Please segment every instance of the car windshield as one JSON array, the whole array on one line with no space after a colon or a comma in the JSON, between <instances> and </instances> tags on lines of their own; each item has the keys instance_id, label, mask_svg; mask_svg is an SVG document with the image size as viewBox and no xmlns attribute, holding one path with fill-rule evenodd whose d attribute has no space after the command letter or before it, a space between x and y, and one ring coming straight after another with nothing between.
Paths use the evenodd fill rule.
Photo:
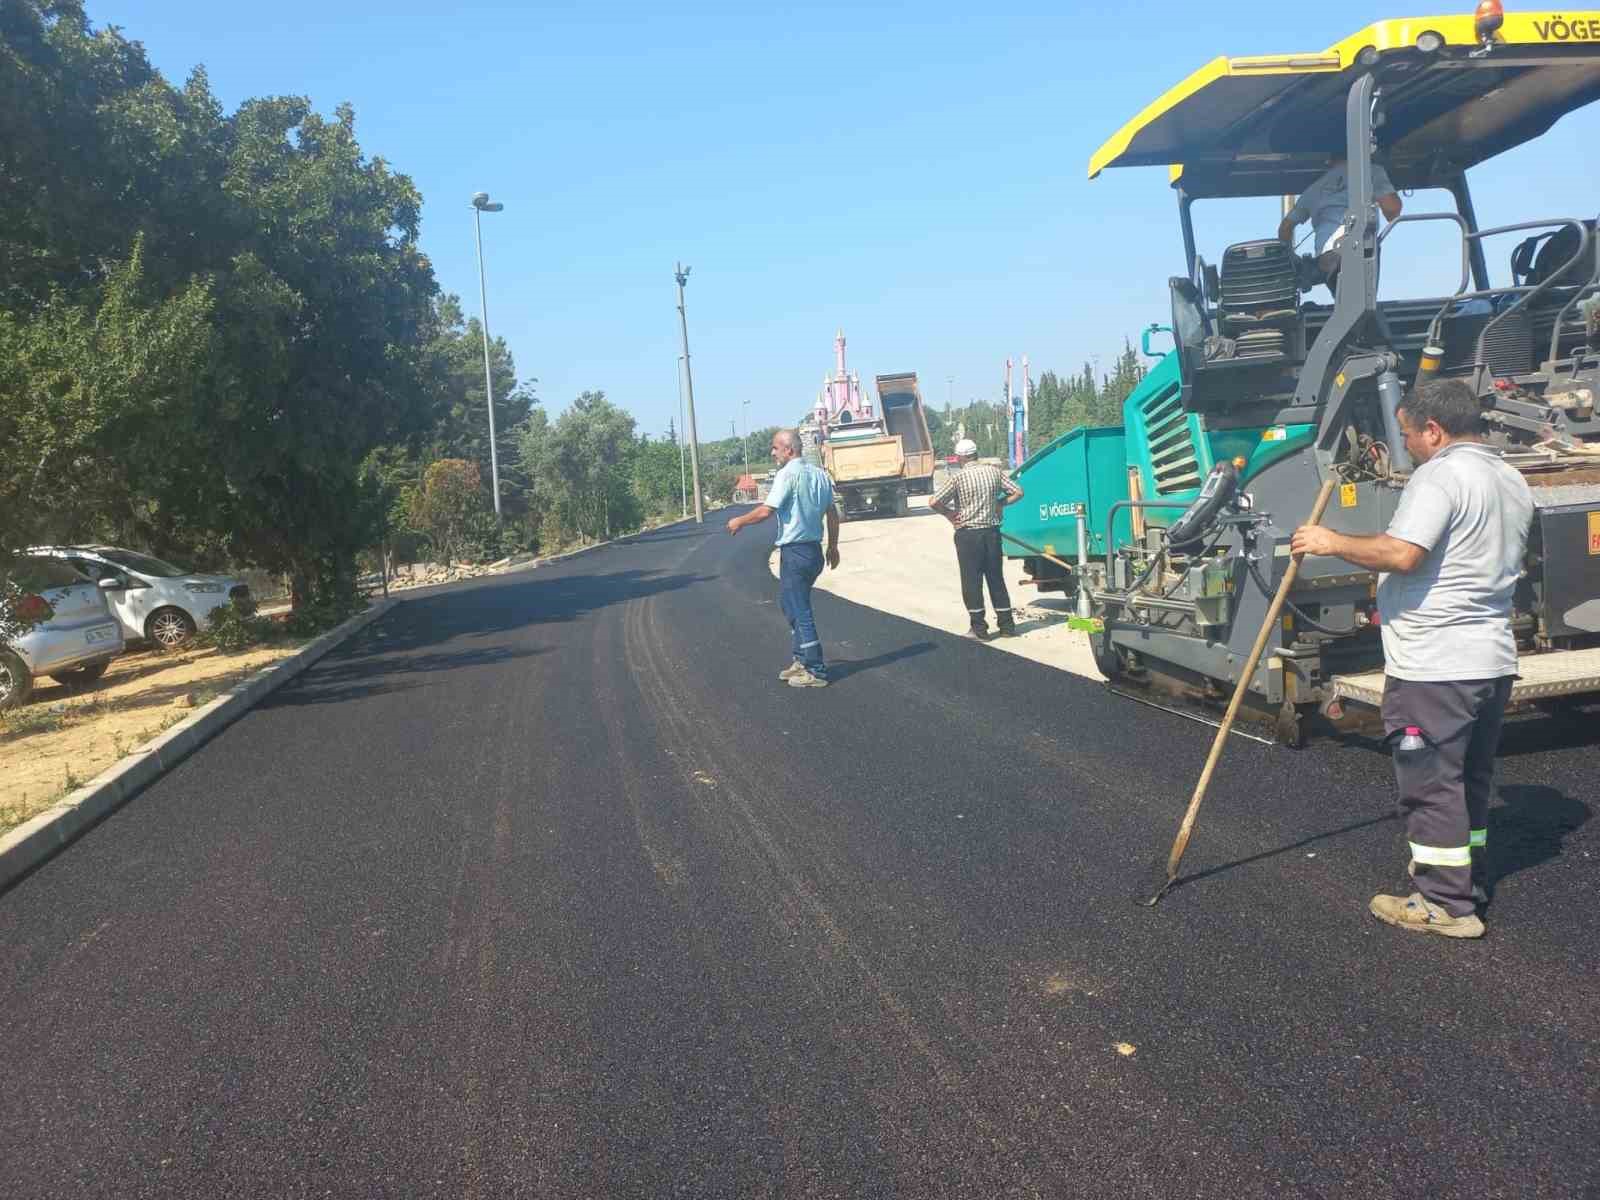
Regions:
<instances>
[{"instance_id":1,"label":"car windshield","mask_svg":"<svg viewBox=\"0 0 1600 1200\"><path fill-rule=\"evenodd\" d=\"M191 573L185 569L152 557L120 549L104 549L95 551L99 556L118 565L143 575L159 578L177 578Z\"/></svg>"}]
</instances>

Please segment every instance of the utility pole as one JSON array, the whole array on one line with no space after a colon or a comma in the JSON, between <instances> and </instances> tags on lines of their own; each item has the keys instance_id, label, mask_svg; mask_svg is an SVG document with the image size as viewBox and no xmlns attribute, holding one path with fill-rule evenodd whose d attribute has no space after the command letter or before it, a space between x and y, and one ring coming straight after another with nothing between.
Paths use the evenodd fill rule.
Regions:
<instances>
[{"instance_id":1,"label":"utility pole","mask_svg":"<svg viewBox=\"0 0 1600 1200\"><path fill-rule=\"evenodd\" d=\"M689 454L695 500L694 511L696 523L704 523L704 515L698 456L698 441L694 405L692 370L687 332L684 292L690 270L678 263L675 272L683 351L684 371L687 389L687 418L689 442Z\"/></svg>"},{"instance_id":2,"label":"utility pole","mask_svg":"<svg viewBox=\"0 0 1600 1200\"><path fill-rule=\"evenodd\" d=\"M1021 426L1019 458L1025 461L1029 452L1029 431L1031 396L1031 383L1030 368L1028 356L1024 354L1021 359L1022 373L1021 414Z\"/></svg>"},{"instance_id":3,"label":"utility pole","mask_svg":"<svg viewBox=\"0 0 1600 1200\"><path fill-rule=\"evenodd\" d=\"M1007 443L1007 457L1012 468L1019 464L1016 455L1020 423L1017 414L1012 389L1012 359L1008 356L1005 360L1004 383L1004 405L1008 432Z\"/></svg>"},{"instance_id":4,"label":"utility pole","mask_svg":"<svg viewBox=\"0 0 1600 1200\"><path fill-rule=\"evenodd\" d=\"M486 395L487 399L492 488L495 516L498 527L501 520L501 503L498 475L497 440L490 356L490 338L487 314L486 287L481 232L481 214L503 211L504 205L497 202L491 203L487 192L473 194L472 203L475 213L475 232L480 280L480 296Z\"/></svg>"},{"instance_id":5,"label":"utility pole","mask_svg":"<svg viewBox=\"0 0 1600 1200\"><path fill-rule=\"evenodd\" d=\"M687 470L684 443L685 434L684 421L683 357L679 355L676 364L679 411L677 434L677 440L680 452L680 476L682 499L682 517L687 519Z\"/></svg>"},{"instance_id":6,"label":"utility pole","mask_svg":"<svg viewBox=\"0 0 1600 1200\"><path fill-rule=\"evenodd\" d=\"M744 419L743 447L744 453L744 472L746 476L750 474L748 435L748 406L750 402L747 396L742 402L741 413Z\"/></svg>"}]
</instances>

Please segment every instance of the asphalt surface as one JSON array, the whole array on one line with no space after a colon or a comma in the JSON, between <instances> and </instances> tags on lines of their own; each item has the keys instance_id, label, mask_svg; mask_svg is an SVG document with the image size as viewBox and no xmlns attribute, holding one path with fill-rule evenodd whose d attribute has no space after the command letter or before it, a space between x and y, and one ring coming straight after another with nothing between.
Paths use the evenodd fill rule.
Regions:
<instances>
[{"instance_id":1,"label":"asphalt surface","mask_svg":"<svg viewBox=\"0 0 1600 1200\"><path fill-rule=\"evenodd\" d=\"M1594 720L1513 726L1489 834L1499 880L1485 941L1463 944L1390 930L1365 914L1371 893L1396 886L1405 860L1386 760L1370 746L1321 744L1296 754L1235 739L1224 758L1176 889L1153 911L1133 902L1153 890L1211 731L1107 695L1095 684L818 593L818 621L837 676L826 691L782 687L787 642L759 528L735 538L682 525L538 570L413 597L0 898L0 1196L413 1197L1593 1196L1600 1193L1600 1033Z\"/></svg>"}]
</instances>

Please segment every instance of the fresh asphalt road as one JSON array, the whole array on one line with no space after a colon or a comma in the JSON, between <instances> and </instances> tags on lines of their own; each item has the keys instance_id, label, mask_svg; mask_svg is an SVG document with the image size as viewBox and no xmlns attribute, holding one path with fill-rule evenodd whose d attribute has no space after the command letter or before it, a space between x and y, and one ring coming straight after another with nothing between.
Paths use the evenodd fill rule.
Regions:
<instances>
[{"instance_id":1,"label":"fresh asphalt road","mask_svg":"<svg viewBox=\"0 0 1600 1200\"><path fill-rule=\"evenodd\" d=\"M837 672L827 691L782 687L787 642L759 528L729 539L717 521L668 529L527 573L414 596L0 898L0 1196L411 1197L1593 1196L1600 1192L1600 1007L1593 721L1515 726L1489 831L1500 880L1485 941L1464 944L1388 930L1364 908L1404 867L1386 760L1370 746L1324 744L1296 754L1235 739L1214 783L1179 885L1156 910L1143 908L1206 750L1211 731L1107 695L1095 684L818 593L818 620Z\"/></svg>"}]
</instances>

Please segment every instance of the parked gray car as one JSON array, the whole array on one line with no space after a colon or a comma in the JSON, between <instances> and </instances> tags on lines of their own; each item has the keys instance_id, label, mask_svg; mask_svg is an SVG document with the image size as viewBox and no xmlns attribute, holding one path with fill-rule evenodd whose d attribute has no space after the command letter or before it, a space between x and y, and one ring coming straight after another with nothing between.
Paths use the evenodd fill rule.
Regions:
<instances>
[{"instance_id":1,"label":"parked gray car","mask_svg":"<svg viewBox=\"0 0 1600 1200\"><path fill-rule=\"evenodd\" d=\"M98 680L115 657L123 652L125 639L107 601L105 584L98 585L64 561L55 558L26 556L17 561L10 570L11 581L22 591L18 609L36 622L10 645L0 645L0 710L25 704L39 675L47 675L70 686L86 686Z\"/></svg>"}]
</instances>

